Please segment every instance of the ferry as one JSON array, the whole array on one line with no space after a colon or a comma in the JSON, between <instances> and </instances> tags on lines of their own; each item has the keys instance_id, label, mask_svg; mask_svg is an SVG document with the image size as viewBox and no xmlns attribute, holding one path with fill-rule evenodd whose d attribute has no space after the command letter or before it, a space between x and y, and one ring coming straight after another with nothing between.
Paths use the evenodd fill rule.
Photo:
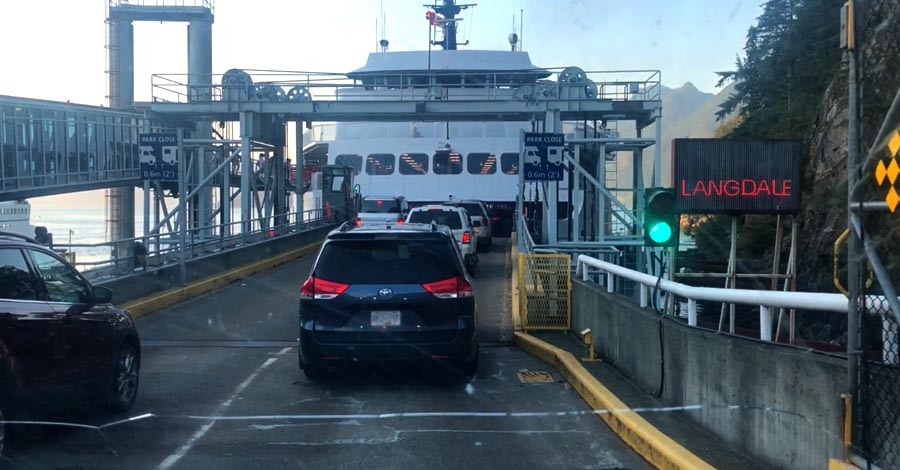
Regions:
<instances>
[{"instance_id":1,"label":"ferry","mask_svg":"<svg viewBox=\"0 0 900 470\"><path fill-rule=\"evenodd\" d=\"M0 232L13 233L31 238L35 238L35 228L30 222L30 212L31 208L28 200L18 200L14 201L4 201L0 202Z\"/></svg>"},{"instance_id":2,"label":"ferry","mask_svg":"<svg viewBox=\"0 0 900 470\"><path fill-rule=\"evenodd\" d=\"M496 233L504 237L512 231L518 180L520 130L534 131L532 122L355 122L314 125L303 140L311 143L304 148L306 163L353 166L362 195L387 194L406 197L412 206L458 199L475 199L484 201L491 210ZM444 36L437 44L442 48L429 51L387 51L387 41L382 40L382 51L370 53L364 66L345 74L365 86L340 91L337 99L376 100L412 93L429 93L429 79L465 92L465 96L510 93L511 85L537 85L553 73L532 64L528 53L517 49L518 36L514 34L509 35L510 50L457 50L454 15L464 7L451 0L444 0L442 5L432 5L429 18L440 17ZM560 184L560 202L565 204L568 178ZM402 75L404 88L399 82ZM453 96L441 98L452 100Z\"/></svg>"}]
</instances>

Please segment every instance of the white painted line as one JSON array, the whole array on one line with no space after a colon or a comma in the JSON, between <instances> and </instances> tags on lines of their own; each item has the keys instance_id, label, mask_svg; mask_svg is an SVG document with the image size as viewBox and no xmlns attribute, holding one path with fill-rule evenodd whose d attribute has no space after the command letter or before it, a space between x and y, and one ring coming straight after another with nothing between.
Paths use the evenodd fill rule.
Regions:
<instances>
[{"instance_id":1,"label":"white painted line","mask_svg":"<svg viewBox=\"0 0 900 470\"><path fill-rule=\"evenodd\" d=\"M235 388L231 394L216 410L210 421L202 426L189 438L187 442L180 447L157 466L157 470L167 470L171 468L188 453L197 442L204 437L212 427L222 416L232 403L256 378L262 371L278 360L278 357L288 352L292 348L283 348L276 356L269 358Z\"/></svg>"}]
</instances>

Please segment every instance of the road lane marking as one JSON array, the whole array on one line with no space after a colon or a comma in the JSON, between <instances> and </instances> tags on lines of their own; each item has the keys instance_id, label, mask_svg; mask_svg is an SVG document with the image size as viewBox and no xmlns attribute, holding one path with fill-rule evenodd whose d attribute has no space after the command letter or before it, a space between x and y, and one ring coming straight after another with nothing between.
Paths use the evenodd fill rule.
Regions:
<instances>
[{"instance_id":1,"label":"road lane marking","mask_svg":"<svg viewBox=\"0 0 900 470\"><path fill-rule=\"evenodd\" d=\"M259 376L261 372L277 361L279 357L285 354L293 348L287 347L277 353L275 357L269 358L235 388L226 401L225 401L216 408L215 417L201 427L189 438L187 442L180 447L157 466L157 470L167 470L171 468L188 453L197 442L205 436L212 427L231 405L236 398Z\"/></svg>"}]
</instances>

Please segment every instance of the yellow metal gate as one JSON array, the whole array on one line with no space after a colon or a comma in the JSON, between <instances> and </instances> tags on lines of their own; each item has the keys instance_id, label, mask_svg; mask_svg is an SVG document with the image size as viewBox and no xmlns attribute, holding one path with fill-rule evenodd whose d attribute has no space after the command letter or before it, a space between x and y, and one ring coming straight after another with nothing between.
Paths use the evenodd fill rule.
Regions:
<instances>
[{"instance_id":1,"label":"yellow metal gate","mask_svg":"<svg viewBox=\"0 0 900 470\"><path fill-rule=\"evenodd\" d=\"M519 310L523 327L526 331L531 329L566 330L570 328L571 310L571 258L566 254L519 254L518 267Z\"/></svg>"}]
</instances>

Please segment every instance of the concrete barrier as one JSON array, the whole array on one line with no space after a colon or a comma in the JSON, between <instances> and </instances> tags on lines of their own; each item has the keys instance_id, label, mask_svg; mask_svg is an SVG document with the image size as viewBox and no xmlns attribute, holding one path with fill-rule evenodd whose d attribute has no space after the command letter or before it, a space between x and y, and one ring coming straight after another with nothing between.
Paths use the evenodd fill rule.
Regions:
<instances>
[{"instance_id":1,"label":"concrete barrier","mask_svg":"<svg viewBox=\"0 0 900 470\"><path fill-rule=\"evenodd\" d=\"M653 310L641 308L629 299L608 293L598 284L573 281L573 331L591 327L598 355L626 375L643 391L660 396L670 406L703 405L703 409L684 413L686 417L737 450L773 467L797 469L827 469L829 458L842 457L840 394L846 379L845 359L788 346L721 334L713 331L690 327L678 320L657 315Z\"/></svg>"},{"instance_id":2,"label":"concrete barrier","mask_svg":"<svg viewBox=\"0 0 900 470\"><path fill-rule=\"evenodd\" d=\"M215 277L232 270L294 250L324 239L328 232L335 228L335 225L328 225L290 235L250 244L234 249L191 259L186 262L187 280L188 285L198 281ZM134 300L149 297L162 292L180 287L179 264L173 264L149 271L144 271L106 281L94 283L112 289L114 293L113 301L117 304L124 304Z\"/></svg>"}]
</instances>

